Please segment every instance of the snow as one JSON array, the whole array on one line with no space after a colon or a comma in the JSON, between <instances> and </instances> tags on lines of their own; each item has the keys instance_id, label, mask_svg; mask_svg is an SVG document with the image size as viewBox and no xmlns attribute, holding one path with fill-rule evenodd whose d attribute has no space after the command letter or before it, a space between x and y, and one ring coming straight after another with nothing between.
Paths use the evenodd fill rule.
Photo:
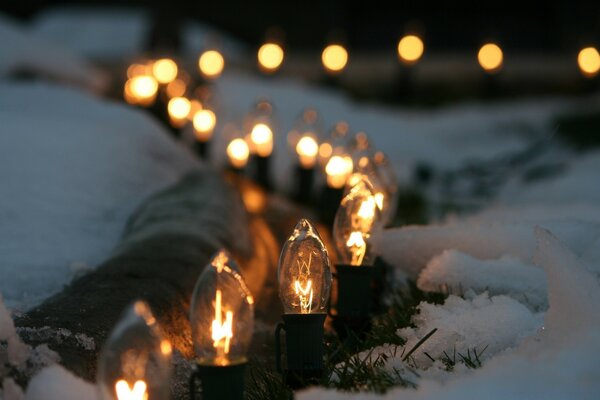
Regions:
<instances>
[{"instance_id":1,"label":"snow","mask_svg":"<svg viewBox=\"0 0 600 400\"><path fill-rule=\"evenodd\" d=\"M549 309L544 315L544 326L534 335L526 339L515 350L508 350L486 361L482 367L473 371L462 371L444 382L426 377L420 381L417 390L399 388L391 390L384 396L363 393L355 394L342 393L321 389L311 389L295 396L300 400L324 399L329 400L345 398L366 399L392 399L399 398L413 400L437 398L451 399L484 398L492 400L509 398L532 399L538 398L553 399L575 398L580 399L595 399L600 388L600 372L597 367L600 354L600 312L597 306L600 301L600 286L597 279L581 264L575 255L547 230L536 227L535 234L537 245L534 258L547 274L548 286ZM494 329L503 324L501 319L487 328Z\"/></svg>"},{"instance_id":2,"label":"snow","mask_svg":"<svg viewBox=\"0 0 600 400\"><path fill-rule=\"evenodd\" d=\"M143 113L121 105L101 101L77 91L44 84L0 84L0 140L1 180L0 212L2 219L0 226L0 291L9 307L24 310L61 289L84 265L92 268L107 258L118 241L128 217L149 195L175 182L186 172L197 166L193 156L170 140L166 131Z\"/></svg>"},{"instance_id":3,"label":"snow","mask_svg":"<svg viewBox=\"0 0 600 400\"><path fill-rule=\"evenodd\" d=\"M33 34L24 26L1 13L0 14L0 79L4 76L23 70L33 72L41 76L87 88L93 91L103 91L108 83L108 77L103 73L88 63L76 53L48 40L42 35Z\"/></svg>"},{"instance_id":4,"label":"snow","mask_svg":"<svg viewBox=\"0 0 600 400\"><path fill-rule=\"evenodd\" d=\"M538 310L547 308L547 294L546 275L540 268L524 263L512 256L505 255L497 259L487 260L481 260L455 250L446 250L431 260L421 272L417 281L418 288L425 291L454 293L460 295L469 290L479 293L486 292L493 296L503 294L515 299Z\"/></svg>"},{"instance_id":5,"label":"snow","mask_svg":"<svg viewBox=\"0 0 600 400\"><path fill-rule=\"evenodd\" d=\"M93 399L98 397L98 392L95 385L89 383L77 377L59 365L54 365L43 370L30 381L25 394L25 400L70 400Z\"/></svg>"}]
</instances>

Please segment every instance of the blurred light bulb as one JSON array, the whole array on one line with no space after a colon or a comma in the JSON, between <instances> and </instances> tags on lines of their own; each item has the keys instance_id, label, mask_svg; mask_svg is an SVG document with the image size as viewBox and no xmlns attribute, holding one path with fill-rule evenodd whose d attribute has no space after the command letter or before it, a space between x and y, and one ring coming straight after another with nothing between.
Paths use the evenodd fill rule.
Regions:
<instances>
[{"instance_id":1,"label":"blurred light bulb","mask_svg":"<svg viewBox=\"0 0 600 400\"><path fill-rule=\"evenodd\" d=\"M282 47L277 44L273 43L264 43L259 49L257 55L258 60L260 68L263 72L270 73L274 72L279 69L284 59L284 52Z\"/></svg>"},{"instance_id":2,"label":"blurred light bulb","mask_svg":"<svg viewBox=\"0 0 600 400\"><path fill-rule=\"evenodd\" d=\"M152 67L152 73L154 77L159 83L164 84L171 82L176 79L178 72L178 67L176 63L171 59L166 58L155 61Z\"/></svg>"},{"instance_id":3,"label":"blurred light bulb","mask_svg":"<svg viewBox=\"0 0 600 400\"><path fill-rule=\"evenodd\" d=\"M414 64L422 57L424 50L424 44L421 38L415 35L406 35L399 41L398 46L398 56L404 63L409 65Z\"/></svg>"},{"instance_id":4,"label":"blurred light bulb","mask_svg":"<svg viewBox=\"0 0 600 400\"><path fill-rule=\"evenodd\" d=\"M250 151L246 141L240 138L236 138L231 141L227 147L226 151L229 159L230 164L234 167L238 169L245 167L248 161Z\"/></svg>"},{"instance_id":5,"label":"blurred light bulb","mask_svg":"<svg viewBox=\"0 0 600 400\"><path fill-rule=\"evenodd\" d=\"M224 64L225 64L223 56L218 51L214 50L210 50L203 52L199 59L199 67L200 71L205 78L212 79L218 78L221 74L224 68Z\"/></svg>"},{"instance_id":6,"label":"blurred light bulb","mask_svg":"<svg viewBox=\"0 0 600 400\"><path fill-rule=\"evenodd\" d=\"M187 87L186 83L183 80L179 79L175 79L167 84L166 89L166 94L168 98L181 97L185 94Z\"/></svg>"},{"instance_id":7,"label":"blurred light bulb","mask_svg":"<svg viewBox=\"0 0 600 400\"><path fill-rule=\"evenodd\" d=\"M298 142L296 146L296 151L299 157L299 160L302 167L307 169L313 167L316 161L316 157L319 150L319 146L316 140L312 136L308 136L308 135L301 138Z\"/></svg>"},{"instance_id":8,"label":"blurred light bulb","mask_svg":"<svg viewBox=\"0 0 600 400\"><path fill-rule=\"evenodd\" d=\"M486 72L490 73L494 73L498 72L502 68L503 60L503 53L501 48L497 44L493 43L487 43L481 47L478 53L478 60L480 65Z\"/></svg>"},{"instance_id":9,"label":"blurred light bulb","mask_svg":"<svg viewBox=\"0 0 600 400\"><path fill-rule=\"evenodd\" d=\"M198 111L194 115L193 120L193 124L195 132L196 137L199 141L204 142L208 141L212 137L213 131L216 125L216 116L214 112L208 109L203 109Z\"/></svg>"},{"instance_id":10,"label":"blurred light bulb","mask_svg":"<svg viewBox=\"0 0 600 400\"><path fill-rule=\"evenodd\" d=\"M374 259L370 243L370 239L373 231L378 225L380 221L380 212L377 206L374 193L368 181L367 177L362 177L357 183L352 186L342 200L335 217L333 229L333 235L337 252L339 257L343 264L356 266L363 265L373 265Z\"/></svg>"},{"instance_id":11,"label":"blurred light bulb","mask_svg":"<svg viewBox=\"0 0 600 400\"><path fill-rule=\"evenodd\" d=\"M247 350L252 336L254 313L254 301L240 273L239 268L228 252L221 249L212 259L198 279L193 293L190 317L194 345L199 364L204 365L226 366L245 362Z\"/></svg>"},{"instance_id":12,"label":"blurred light bulb","mask_svg":"<svg viewBox=\"0 0 600 400\"><path fill-rule=\"evenodd\" d=\"M360 178L363 177L368 183L373 191L374 195L375 203L381 213L381 220L384 225L387 224L393 215L391 215L392 207L390 204L392 200L392 196L383 182L380 172L372 158L362 155L356 164L356 173L351 176L354 180L349 179L348 183L350 187L355 184L358 180L356 177Z\"/></svg>"},{"instance_id":13,"label":"blurred light bulb","mask_svg":"<svg viewBox=\"0 0 600 400\"><path fill-rule=\"evenodd\" d=\"M175 120L185 120L190 112L191 108L191 102L187 98L181 97L175 97L170 99L167 106L169 116Z\"/></svg>"},{"instance_id":14,"label":"blurred light bulb","mask_svg":"<svg viewBox=\"0 0 600 400\"><path fill-rule=\"evenodd\" d=\"M127 81L125 87L125 98L129 100L132 104L149 105L154 102L158 89L158 83L152 76L144 75L136 76Z\"/></svg>"},{"instance_id":15,"label":"blurred light bulb","mask_svg":"<svg viewBox=\"0 0 600 400\"><path fill-rule=\"evenodd\" d=\"M166 399L170 398L171 354L171 347L169 342L161 338L160 331L156 319L145 302L137 301L126 311L109 336L100 356L97 379L101 400L129 400Z\"/></svg>"},{"instance_id":16,"label":"blurred light bulb","mask_svg":"<svg viewBox=\"0 0 600 400\"><path fill-rule=\"evenodd\" d=\"M600 71L600 54L595 47L586 47L579 52L577 57L579 67L583 75L589 78L596 76Z\"/></svg>"},{"instance_id":17,"label":"blurred light bulb","mask_svg":"<svg viewBox=\"0 0 600 400\"><path fill-rule=\"evenodd\" d=\"M346 65L348 61L348 53L346 49L342 46L338 44L332 44L325 47L321 55L322 63L327 72L335 74L342 72Z\"/></svg>"},{"instance_id":18,"label":"blurred light bulb","mask_svg":"<svg viewBox=\"0 0 600 400\"><path fill-rule=\"evenodd\" d=\"M151 67L150 69L147 65L141 64L137 64L137 63L129 66L127 70L127 77L130 79L136 76L145 75L147 75L151 73Z\"/></svg>"},{"instance_id":19,"label":"blurred light bulb","mask_svg":"<svg viewBox=\"0 0 600 400\"><path fill-rule=\"evenodd\" d=\"M253 126L250 135L250 141L252 142L254 150L259 156L263 157L267 157L272 153L273 145L273 133L271 129L267 124L263 123L258 123Z\"/></svg>"},{"instance_id":20,"label":"blurred light bulb","mask_svg":"<svg viewBox=\"0 0 600 400\"><path fill-rule=\"evenodd\" d=\"M352 172L353 168L353 163L351 157L347 156L341 156L335 155L330 158L326 165L325 170L327 177L327 182L328 186L338 189L343 188L349 176Z\"/></svg>"},{"instance_id":21,"label":"blurred light bulb","mask_svg":"<svg viewBox=\"0 0 600 400\"><path fill-rule=\"evenodd\" d=\"M328 253L315 227L307 219L301 219L296 225L292 234L284 244L279 262L278 271L279 293L286 314L326 313L331 285L331 274Z\"/></svg>"}]
</instances>

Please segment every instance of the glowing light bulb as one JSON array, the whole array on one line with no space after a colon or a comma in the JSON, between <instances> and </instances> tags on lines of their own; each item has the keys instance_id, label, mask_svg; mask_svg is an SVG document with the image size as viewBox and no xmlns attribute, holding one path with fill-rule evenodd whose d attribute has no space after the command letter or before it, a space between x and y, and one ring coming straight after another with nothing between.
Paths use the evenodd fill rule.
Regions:
<instances>
[{"instance_id":1,"label":"glowing light bulb","mask_svg":"<svg viewBox=\"0 0 600 400\"><path fill-rule=\"evenodd\" d=\"M326 71L333 74L337 74L342 72L346 66L348 61L348 53L346 49L341 45L337 44L332 44L325 47L321 55L322 63Z\"/></svg>"},{"instance_id":2,"label":"glowing light bulb","mask_svg":"<svg viewBox=\"0 0 600 400\"><path fill-rule=\"evenodd\" d=\"M253 333L254 301L240 273L239 268L228 252L221 249L212 259L198 279L193 293L190 319L192 326L192 335L198 363L202 365L209 365L226 366L245 362L247 349Z\"/></svg>"},{"instance_id":3,"label":"glowing light bulb","mask_svg":"<svg viewBox=\"0 0 600 400\"><path fill-rule=\"evenodd\" d=\"M172 120L176 122L185 121L191 109L191 102L187 98L181 97L175 97L170 99L167 106L168 113Z\"/></svg>"},{"instance_id":4,"label":"glowing light bulb","mask_svg":"<svg viewBox=\"0 0 600 400\"><path fill-rule=\"evenodd\" d=\"M284 52L282 47L277 44L273 43L264 43L259 49L257 55L259 66L263 72L270 73L274 72L278 70L282 64L284 59Z\"/></svg>"},{"instance_id":5,"label":"glowing light bulb","mask_svg":"<svg viewBox=\"0 0 600 400\"><path fill-rule=\"evenodd\" d=\"M194 115L193 120L193 124L196 138L200 141L203 142L210 140L217 122L215 113L208 109L203 109L198 111Z\"/></svg>"},{"instance_id":6,"label":"glowing light bulb","mask_svg":"<svg viewBox=\"0 0 600 400\"><path fill-rule=\"evenodd\" d=\"M125 85L125 99L132 104L149 105L154 102L158 89L158 83L152 76L144 75L136 76L128 80Z\"/></svg>"},{"instance_id":7,"label":"glowing light bulb","mask_svg":"<svg viewBox=\"0 0 600 400\"><path fill-rule=\"evenodd\" d=\"M400 60L409 65L416 64L422 56L424 52L424 44L421 38L415 35L406 35L399 41L397 50Z\"/></svg>"},{"instance_id":8,"label":"glowing light bulb","mask_svg":"<svg viewBox=\"0 0 600 400\"><path fill-rule=\"evenodd\" d=\"M586 47L579 52L577 59L580 70L584 76L590 78L596 76L600 71L600 54L595 47Z\"/></svg>"},{"instance_id":9,"label":"glowing light bulb","mask_svg":"<svg viewBox=\"0 0 600 400\"><path fill-rule=\"evenodd\" d=\"M235 168L240 169L245 167L248 161L249 156L250 152L246 141L240 138L236 138L231 141L227 147L226 151L229 159L230 164Z\"/></svg>"},{"instance_id":10,"label":"glowing light bulb","mask_svg":"<svg viewBox=\"0 0 600 400\"><path fill-rule=\"evenodd\" d=\"M182 80L180 79L176 79L171 82L168 83L166 87L166 94L168 98L181 97L185 94L187 87L186 83Z\"/></svg>"},{"instance_id":11,"label":"glowing light bulb","mask_svg":"<svg viewBox=\"0 0 600 400\"><path fill-rule=\"evenodd\" d=\"M265 157L269 156L272 152L273 148L273 133L271 129L267 124L263 123L258 123L253 126L250 135L250 140L253 145L254 151L260 156Z\"/></svg>"},{"instance_id":12,"label":"glowing light bulb","mask_svg":"<svg viewBox=\"0 0 600 400\"><path fill-rule=\"evenodd\" d=\"M176 79L178 72L178 67L175 61L171 59L166 58L155 61L152 67L152 73L154 77L158 82L162 84L166 84Z\"/></svg>"},{"instance_id":13,"label":"glowing light bulb","mask_svg":"<svg viewBox=\"0 0 600 400\"><path fill-rule=\"evenodd\" d=\"M493 43L488 43L483 45L480 49L478 53L478 60L480 65L486 72L491 73L495 73L501 70L503 62L503 53L501 48L497 44Z\"/></svg>"},{"instance_id":14,"label":"glowing light bulb","mask_svg":"<svg viewBox=\"0 0 600 400\"><path fill-rule=\"evenodd\" d=\"M208 50L203 53L200 57L198 62L200 71L205 78L209 79L213 79L218 78L221 74L224 68L225 62L223 56L218 51L214 50Z\"/></svg>"},{"instance_id":15,"label":"glowing light bulb","mask_svg":"<svg viewBox=\"0 0 600 400\"><path fill-rule=\"evenodd\" d=\"M339 156L337 155L330 158L326 165L325 170L327 177L327 182L328 186L338 189L344 187L346 181L352 172L353 168L353 163L351 157L347 156Z\"/></svg>"},{"instance_id":16,"label":"glowing light bulb","mask_svg":"<svg viewBox=\"0 0 600 400\"><path fill-rule=\"evenodd\" d=\"M129 400L170 399L171 354L172 350L170 343L166 340L161 338L158 325L147 304L141 301L137 301L126 311L109 336L100 356L97 379L101 400Z\"/></svg>"},{"instance_id":17,"label":"glowing light bulb","mask_svg":"<svg viewBox=\"0 0 600 400\"><path fill-rule=\"evenodd\" d=\"M303 136L298 142L296 146L296 151L299 157L300 164L304 168L311 168L315 165L316 161L316 157L319 150L319 146L316 140L311 136Z\"/></svg>"},{"instance_id":18,"label":"glowing light bulb","mask_svg":"<svg viewBox=\"0 0 600 400\"><path fill-rule=\"evenodd\" d=\"M333 235L338 255L342 263L353 266L366 265L373 265L374 257L369 241L375 228L379 226L381 215L371 186L366 177L362 177L357 183L352 186L344 197L336 214L333 229Z\"/></svg>"},{"instance_id":19,"label":"glowing light bulb","mask_svg":"<svg viewBox=\"0 0 600 400\"><path fill-rule=\"evenodd\" d=\"M142 64L137 64L137 63L129 66L127 70L127 77L130 79L136 76L147 75L151 73L151 69L148 65Z\"/></svg>"},{"instance_id":20,"label":"glowing light bulb","mask_svg":"<svg viewBox=\"0 0 600 400\"><path fill-rule=\"evenodd\" d=\"M279 293L286 314L326 313L332 280L328 253L315 227L307 219L301 219L296 225L292 234L284 244L279 262L278 271Z\"/></svg>"}]
</instances>

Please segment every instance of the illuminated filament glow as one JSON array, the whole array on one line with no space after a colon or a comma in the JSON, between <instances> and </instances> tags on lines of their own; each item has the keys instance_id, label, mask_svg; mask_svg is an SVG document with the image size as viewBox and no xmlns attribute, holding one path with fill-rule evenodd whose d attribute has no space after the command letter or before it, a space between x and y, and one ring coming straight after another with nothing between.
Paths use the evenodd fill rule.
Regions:
<instances>
[{"instance_id":1,"label":"illuminated filament glow","mask_svg":"<svg viewBox=\"0 0 600 400\"><path fill-rule=\"evenodd\" d=\"M366 243L363 238L363 234L358 231L352 231L346 243L346 245L350 250L352 254L351 265L355 266L359 266L361 265L366 252Z\"/></svg>"},{"instance_id":2,"label":"illuminated filament glow","mask_svg":"<svg viewBox=\"0 0 600 400\"><path fill-rule=\"evenodd\" d=\"M234 167L239 169L245 167L248 161L249 153L249 149L247 144L242 138L237 138L232 140L227 147L226 151L229 158L230 164Z\"/></svg>"},{"instance_id":3,"label":"illuminated filament glow","mask_svg":"<svg viewBox=\"0 0 600 400\"><path fill-rule=\"evenodd\" d=\"M270 155L272 151L273 147L273 133L270 127L263 123L257 123L252 129L250 136L250 138L254 146L254 149L259 156L266 157Z\"/></svg>"},{"instance_id":4,"label":"illuminated filament glow","mask_svg":"<svg viewBox=\"0 0 600 400\"><path fill-rule=\"evenodd\" d=\"M296 151L299 157L300 164L304 168L312 168L316 161L316 157L319 150L319 147L315 139L309 136L303 136L298 142L296 146Z\"/></svg>"},{"instance_id":5,"label":"illuminated filament glow","mask_svg":"<svg viewBox=\"0 0 600 400\"><path fill-rule=\"evenodd\" d=\"M344 157L336 155L330 158L325 168L325 171L327 175L327 183L329 187L336 188L342 188L345 184L347 179L353 168L353 164L351 158L346 156Z\"/></svg>"},{"instance_id":6,"label":"illuminated filament glow","mask_svg":"<svg viewBox=\"0 0 600 400\"><path fill-rule=\"evenodd\" d=\"M299 300L301 313L310 313L312 309L313 293L312 280L309 278L310 274L310 269L312 261L312 254L309 254L308 262L301 259L297 260L298 270L301 279L296 279L294 283L294 290ZM300 281L305 282L303 286Z\"/></svg>"},{"instance_id":7,"label":"illuminated filament glow","mask_svg":"<svg viewBox=\"0 0 600 400\"><path fill-rule=\"evenodd\" d=\"M301 284L299 280L296 280L294 286L295 292L298 297L300 301L301 313L310 313L312 308L313 294L312 282L309 278L304 287Z\"/></svg>"},{"instance_id":8,"label":"illuminated filament glow","mask_svg":"<svg viewBox=\"0 0 600 400\"><path fill-rule=\"evenodd\" d=\"M211 329L213 344L218 354L217 359L226 362L225 355L229 354L230 346L230 341L233 336L232 328L233 316L233 311L225 311L225 321L223 321L222 300L222 294L221 290L216 290L215 307L215 319L213 320Z\"/></svg>"},{"instance_id":9,"label":"illuminated filament glow","mask_svg":"<svg viewBox=\"0 0 600 400\"><path fill-rule=\"evenodd\" d=\"M212 136L213 130L216 124L216 116L214 112L208 109L203 109L196 112L193 117L193 125L195 129L196 138L200 141L205 142L209 140Z\"/></svg>"},{"instance_id":10,"label":"illuminated filament glow","mask_svg":"<svg viewBox=\"0 0 600 400\"><path fill-rule=\"evenodd\" d=\"M115 388L118 400L148 400L147 386L145 382L141 380L135 382L132 388L126 380L120 380L115 384Z\"/></svg>"},{"instance_id":11,"label":"illuminated filament glow","mask_svg":"<svg viewBox=\"0 0 600 400\"><path fill-rule=\"evenodd\" d=\"M377 192L374 196L374 200L377 206L380 211L383 209L385 195L381 192Z\"/></svg>"}]
</instances>

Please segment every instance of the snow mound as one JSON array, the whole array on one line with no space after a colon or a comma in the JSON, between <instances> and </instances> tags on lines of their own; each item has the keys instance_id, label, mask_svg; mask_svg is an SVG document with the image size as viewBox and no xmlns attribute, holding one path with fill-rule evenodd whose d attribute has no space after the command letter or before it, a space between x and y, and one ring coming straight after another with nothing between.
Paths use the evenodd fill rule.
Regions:
<instances>
[{"instance_id":1,"label":"snow mound","mask_svg":"<svg viewBox=\"0 0 600 400\"><path fill-rule=\"evenodd\" d=\"M77 377L59 365L54 365L43 370L30 381L25 396L25 400L71 400L92 399L97 398L98 394L95 386Z\"/></svg>"},{"instance_id":2,"label":"snow mound","mask_svg":"<svg viewBox=\"0 0 600 400\"><path fill-rule=\"evenodd\" d=\"M33 72L39 75L67 83L75 84L96 91L101 91L105 89L108 83L108 77L100 71L90 65L75 53L57 44L47 40L45 35L37 35L30 33L28 29L11 19L0 13L0 77L22 70ZM70 35L75 36L72 31Z\"/></svg>"},{"instance_id":3,"label":"snow mound","mask_svg":"<svg viewBox=\"0 0 600 400\"><path fill-rule=\"evenodd\" d=\"M477 293L487 292L491 295L507 295L538 310L547 308L547 292L546 275L542 269L522 262L514 257L506 255L494 260L480 260L463 253L453 250L447 250L433 258L421 272L417 281L417 286L422 290L461 294L468 290L472 290Z\"/></svg>"},{"instance_id":4,"label":"snow mound","mask_svg":"<svg viewBox=\"0 0 600 400\"><path fill-rule=\"evenodd\" d=\"M429 332L436 328L436 332L416 350L413 354L415 364L421 368L430 366L433 362L425 353L437 360L442 359L446 353L451 357L454 353L466 356L470 352L476 351L481 360L487 359L501 351L517 346L526 337L534 334L542 325L542 316L533 313L526 307L517 301L507 296L496 296L490 297L486 292L471 299L464 299L458 296L450 295L442 306L423 302L419 306L419 313L414 316L412 321L418 328L406 328L398 330L398 335L407 338L406 348L410 349Z\"/></svg>"},{"instance_id":5,"label":"snow mound","mask_svg":"<svg viewBox=\"0 0 600 400\"><path fill-rule=\"evenodd\" d=\"M120 105L104 102L76 91L43 84L0 84L0 182L0 213L2 221L0 225L0 289L9 307L23 309L33 306L57 291L72 278L82 265L94 266L107 258L119 239L128 217L146 197L175 182L186 172L197 166L192 156L172 141L162 127L143 113Z\"/></svg>"}]
</instances>

